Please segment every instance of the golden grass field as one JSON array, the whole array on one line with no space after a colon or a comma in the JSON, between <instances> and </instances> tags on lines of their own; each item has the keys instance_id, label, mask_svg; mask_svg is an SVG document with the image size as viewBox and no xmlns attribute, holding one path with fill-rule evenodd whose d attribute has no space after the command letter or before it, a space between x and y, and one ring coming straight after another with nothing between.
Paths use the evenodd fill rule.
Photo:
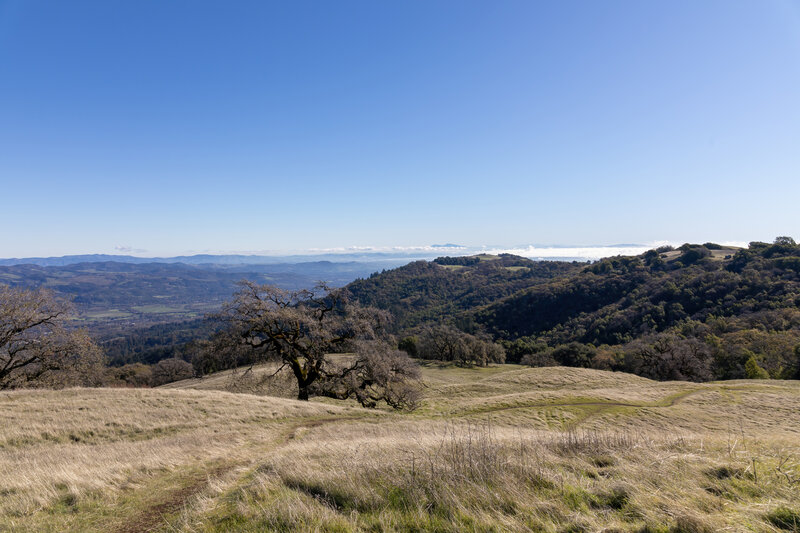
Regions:
<instances>
[{"instance_id":1,"label":"golden grass field","mask_svg":"<svg viewBox=\"0 0 800 533\"><path fill-rule=\"evenodd\" d=\"M178 383L161 389L113 389L25 390L0 393L0 531L220 532L227 531L587 531L692 532L715 531L800 531L800 383L784 381L738 381L703 384L675 382L660 383L625 374L569 368L536 368L500 364L486 369L428 366L423 369L425 400L420 410L410 414L368 409L330 400L297 401L268 394L291 395L290 381L264 382L268 366Z\"/></svg>"}]
</instances>

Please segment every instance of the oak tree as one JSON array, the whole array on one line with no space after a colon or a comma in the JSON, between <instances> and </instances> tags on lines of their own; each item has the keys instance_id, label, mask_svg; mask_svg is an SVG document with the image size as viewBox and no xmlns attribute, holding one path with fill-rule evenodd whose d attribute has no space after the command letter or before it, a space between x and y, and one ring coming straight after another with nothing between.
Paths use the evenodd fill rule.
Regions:
<instances>
[{"instance_id":1,"label":"oak tree","mask_svg":"<svg viewBox=\"0 0 800 533\"><path fill-rule=\"evenodd\" d=\"M292 372L298 385L298 400L308 400L311 394L321 394L339 398L354 397L364 405L373 405L381 399L397 407L404 406L395 396L401 393L410 394L411 388L401 388L399 384L415 376L409 368L413 365L405 353L378 351L389 316L388 312L362 306L350 301L342 290L332 290L323 283L312 290L287 290L243 280L232 300L226 303L216 317L224 326L212 341L215 351L227 360L241 359L245 355L255 362L276 360L281 363L278 371L288 367ZM335 353L349 353L350 363L344 365L334 364L330 355Z\"/></svg>"},{"instance_id":2,"label":"oak tree","mask_svg":"<svg viewBox=\"0 0 800 533\"><path fill-rule=\"evenodd\" d=\"M31 290L0 285L0 389L35 386L99 385L102 380L103 358L101 350L84 331L67 328L65 322L71 309L68 304L58 299L49 291L43 289Z\"/></svg>"}]
</instances>

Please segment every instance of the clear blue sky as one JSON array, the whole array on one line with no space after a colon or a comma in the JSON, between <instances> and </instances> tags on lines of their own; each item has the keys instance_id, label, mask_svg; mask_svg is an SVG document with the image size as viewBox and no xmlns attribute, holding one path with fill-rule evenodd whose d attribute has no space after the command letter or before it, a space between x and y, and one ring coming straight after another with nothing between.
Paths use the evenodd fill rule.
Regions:
<instances>
[{"instance_id":1,"label":"clear blue sky","mask_svg":"<svg viewBox=\"0 0 800 533\"><path fill-rule=\"evenodd\" d=\"M515 245L525 243L608 244L621 242L770 240L779 233L800 236L800 2L787 0L713 1L536 1L266 2L0 0L0 257L139 250L144 255L347 247L353 245L398 246L440 243Z\"/></svg>"}]
</instances>

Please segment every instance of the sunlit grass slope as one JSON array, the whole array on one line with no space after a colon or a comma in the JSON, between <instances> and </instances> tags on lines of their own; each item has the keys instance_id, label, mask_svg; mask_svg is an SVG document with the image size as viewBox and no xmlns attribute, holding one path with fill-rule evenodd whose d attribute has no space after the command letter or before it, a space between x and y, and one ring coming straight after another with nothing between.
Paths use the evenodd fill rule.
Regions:
<instances>
[{"instance_id":1,"label":"sunlit grass slope","mask_svg":"<svg viewBox=\"0 0 800 533\"><path fill-rule=\"evenodd\" d=\"M0 531L603 531L798 531L800 518L800 382L744 381L703 384L654 382L631 375L569 368L527 368L511 365L474 369L430 365L423 370L426 401L414 414L367 410L331 401L298 402L284 397L225 392L236 383L230 374L183 382L168 388L148 390L75 389L63 391L21 391L0 393ZM246 388L256 392L270 368L258 367ZM291 396L291 388L272 387L272 392Z\"/></svg>"}]
</instances>

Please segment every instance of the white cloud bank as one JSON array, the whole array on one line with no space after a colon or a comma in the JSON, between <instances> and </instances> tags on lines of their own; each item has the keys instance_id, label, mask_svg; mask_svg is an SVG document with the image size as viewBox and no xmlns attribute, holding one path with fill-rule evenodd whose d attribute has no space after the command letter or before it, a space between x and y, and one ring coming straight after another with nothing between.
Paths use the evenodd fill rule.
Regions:
<instances>
[{"instance_id":1,"label":"white cloud bank","mask_svg":"<svg viewBox=\"0 0 800 533\"><path fill-rule=\"evenodd\" d=\"M143 254L148 251L144 249L135 248L131 246L125 245L115 245L114 250L119 253L130 254Z\"/></svg>"},{"instance_id":2,"label":"white cloud bank","mask_svg":"<svg viewBox=\"0 0 800 533\"><path fill-rule=\"evenodd\" d=\"M571 258L587 260L593 260L620 255L627 256L639 255L651 249L667 245L677 247L683 244L666 241L658 241L647 245L633 244L598 246L543 246L533 245L491 250L486 253L508 253L534 259L565 258ZM725 246L748 247L746 242L722 242L717 244Z\"/></svg>"},{"instance_id":3,"label":"white cloud bank","mask_svg":"<svg viewBox=\"0 0 800 533\"><path fill-rule=\"evenodd\" d=\"M364 260L384 258L409 259L430 259L440 256L461 256L485 253L490 254L506 253L534 259L554 259L586 261L621 255L626 256L639 255L650 249L665 245L680 246L682 242L657 241L647 244L625 244L590 246L552 245L521 245L508 247L498 246L466 246L455 244L444 244L405 246L355 246L305 249L299 250L253 250L219 251L205 250L201 252L193 251L188 253L228 254L275 257L290 257L307 256L316 258L323 257L333 260ZM721 242L722 245L746 247L748 243L740 242Z\"/></svg>"},{"instance_id":4,"label":"white cloud bank","mask_svg":"<svg viewBox=\"0 0 800 533\"><path fill-rule=\"evenodd\" d=\"M641 254L655 246L648 245L601 246L587 247L544 247L531 245L526 247L494 250L488 253L507 253L533 259L566 258L578 258L588 260L596 260L605 257L621 255L628 256Z\"/></svg>"}]
</instances>

